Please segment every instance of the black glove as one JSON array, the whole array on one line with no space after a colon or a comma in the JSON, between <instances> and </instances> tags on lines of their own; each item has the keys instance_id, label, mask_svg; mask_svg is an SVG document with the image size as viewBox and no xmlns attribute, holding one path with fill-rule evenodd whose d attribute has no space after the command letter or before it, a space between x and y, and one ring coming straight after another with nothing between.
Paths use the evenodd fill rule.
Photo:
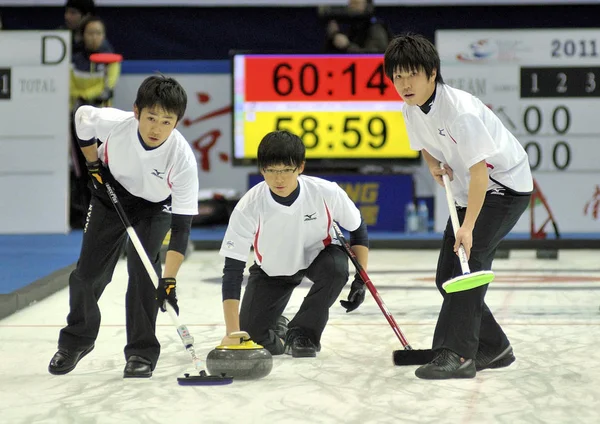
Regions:
<instances>
[{"instance_id":1,"label":"black glove","mask_svg":"<svg viewBox=\"0 0 600 424\"><path fill-rule=\"evenodd\" d=\"M340 303L346 310L347 313L352 311L358 308L362 304L365 299L365 285L361 278L359 274L356 274L354 280L351 285L351 289L349 294L347 300L341 300Z\"/></svg>"},{"instance_id":2,"label":"black glove","mask_svg":"<svg viewBox=\"0 0 600 424\"><path fill-rule=\"evenodd\" d=\"M159 307L162 312L166 312L165 301L166 301L172 306L178 316L179 312L178 301L176 295L176 278L160 278L158 286L156 293L156 298L159 304Z\"/></svg>"},{"instance_id":3,"label":"black glove","mask_svg":"<svg viewBox=\"0 0 600 424\"><path fill-rule=\"evenodd\" d=\"M109 170L105 168L100 159L93 162L86 162L87 169L95 189L98 189L104 185L104 182L108 181L111 182L112 180Z\"/></svg>"}]
</instances>

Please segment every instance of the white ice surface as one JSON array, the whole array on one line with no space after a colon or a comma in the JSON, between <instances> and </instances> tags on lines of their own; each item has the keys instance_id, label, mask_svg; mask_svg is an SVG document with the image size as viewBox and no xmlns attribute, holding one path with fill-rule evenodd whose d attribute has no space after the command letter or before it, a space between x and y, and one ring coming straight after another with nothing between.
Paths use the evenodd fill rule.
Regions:
<instances>
[{"instance_id":1,"label":"white ice surface","mask_svg":"<svg viewBox=\"0 0 600 424\"><path fill-rule=\"evenodd\" d=\"M533 251L512 251L510 260L497 260L494 266L497 276L488 293L487 302L510 339L518 360L507 369L482 371L472 380L424 381L414 377L415 367L394 367L391 360L392 351L402 347L370 295L358 310L348 315L338 304L333 305L322 341L323 348L316 359L294 359L288 356L275 357L272 373L262 380L238 382L224 386L178 386L176 378L194 369L166 313L159 316L157 333L163 349L153 378L145 380L123 380L125 333L124 299L126 280L125 261L119 262L113 280L101 299L102 325L96 347L69 375L51 376L46 367L56 348L57 337L69 309L67 289L0 321L0 423L14 424L49 423L271 423L275 424L302 423L600 423L600 262L597 251L560 251L559 260L536 260ZM432 282L438 252L377 250L371 252L369 275L413 348L429 349L441 299ZM196 339L196 349L203 358L218 343L225 332L222 317L220 278L223 259L214 251L196 252L185 262L177 281L182 320ZM291 318L309 287L304 282L295 292L285 313Z\"/></svg>"}]
</instances>

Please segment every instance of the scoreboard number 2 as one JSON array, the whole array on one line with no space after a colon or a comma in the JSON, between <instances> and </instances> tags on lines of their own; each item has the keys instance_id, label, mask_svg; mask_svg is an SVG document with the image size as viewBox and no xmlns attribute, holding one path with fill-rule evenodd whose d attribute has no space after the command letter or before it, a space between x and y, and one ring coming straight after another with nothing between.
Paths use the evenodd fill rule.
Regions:
<instances>
[{"instance_id":1,"label":"scoreboard number 2","mask_svg":"<svg viewBox=\"0 0 600 424\"><path fill-rule=\"evenodd\" d=\"M11 68L0 68L0 100L11 100Z\"/></svg>"}]
</instances>

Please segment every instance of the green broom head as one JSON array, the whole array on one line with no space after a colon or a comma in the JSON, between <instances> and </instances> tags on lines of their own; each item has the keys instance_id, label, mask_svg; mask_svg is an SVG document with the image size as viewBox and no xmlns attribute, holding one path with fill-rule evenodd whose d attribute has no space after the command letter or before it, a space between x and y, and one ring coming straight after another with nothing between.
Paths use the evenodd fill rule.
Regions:
<instances>
[{"instance_id":1,"label":"green broom head","mask_svg":"<svg viewBox=\"0 0 600 424\"><path fill-rule=\"evenodd\" d=\"M489 283L494 279L494 272L489 270L487 271L480 271L459 276L445 282L442 286L447 293L452 293L464 291L476 288Z\"/></svg>"}]
</instances>

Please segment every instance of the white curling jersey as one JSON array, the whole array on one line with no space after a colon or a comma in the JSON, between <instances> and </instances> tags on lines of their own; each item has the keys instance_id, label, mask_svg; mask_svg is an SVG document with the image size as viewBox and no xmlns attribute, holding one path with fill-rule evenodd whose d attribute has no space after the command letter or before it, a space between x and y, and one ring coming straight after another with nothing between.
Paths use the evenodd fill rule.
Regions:
<instances>
[{"instance_id":1,"label":"white curling jersey","mask_svg":"<svg viewBox=\"0 0 600 424\"><path fill-rule=\"evenodd\" d=\"M504 187L519 193L530 193L533 189L533 182L527 154L519 142L492 111L477 98L466 92L438 83L436 91L436 96L430 111L425 115L418 106L410 106L404 103L403 112L411 148L415 150L425 150L442 163L447 164L452 168L454 178L451 184L456 203L460 206L466 207L470 177L469 167L485 159L490 177L487 190Z\"/></svg>"},{"instance_id":2,"label":"white curling jersey","mask_svg":"<svg viewBox=\"0 0 600 424\"><path fill-rule=\"evenodd\" d=\"M264 181L251 188L238 202L231 216L220 251L220 255L246 262L252 245L254 249L255 261L268 276L288 276L308 267L325 247L330 244L339 244L332 228L333 219L348 231L355 231L361 225L361 216L358 209L343 189L335 183L318 178L300 175L298 179L300 190L298 197L291 206L281 205L274 200L267 185Z\"/></svg>"},{"instance_id":3,"label":"white curling jersey","mask_svg":"<svg viewBox=\"0 0 600 424\"><path fill-rule=\"evenodd\" d=\"M103 142L98 151L99 159L108 166L112 175L127 191L133 195L158 204L171 196L171 213L185 215L196 215L198 211L198 196L199 188L197 162L189 144L177 129L173 130L168 139L160 146L151 150L144 149L138 131L138 122L135 118L133 112L127 112L112 108L97 108L90 106L82 106L77 110L75 118L77 134L80 139L89 140L96 138Z\"/></svg>"}]
</instances>

